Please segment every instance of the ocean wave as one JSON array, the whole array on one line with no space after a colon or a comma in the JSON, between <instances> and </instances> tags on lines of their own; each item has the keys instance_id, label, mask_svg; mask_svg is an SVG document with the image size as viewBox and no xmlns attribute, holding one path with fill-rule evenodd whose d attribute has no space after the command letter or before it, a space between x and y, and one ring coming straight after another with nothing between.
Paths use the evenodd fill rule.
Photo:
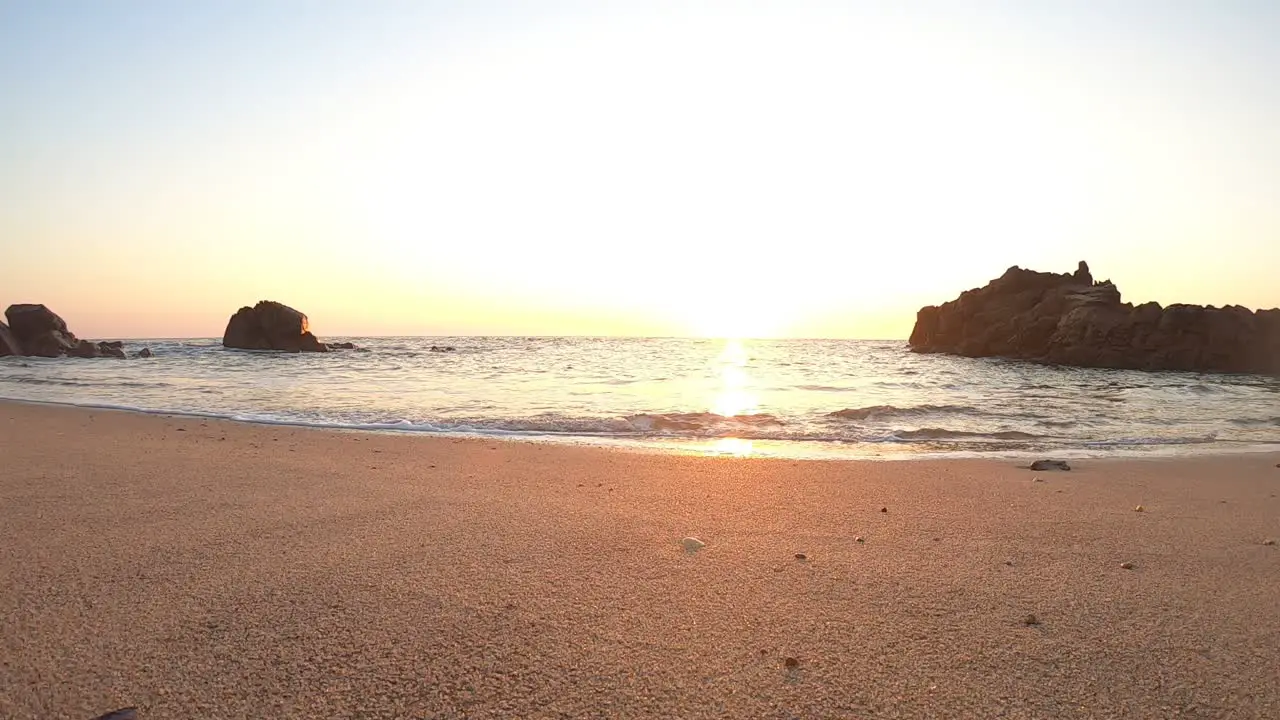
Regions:
<instances>
[{"instance_id":1,"label":"ocean wave","mask_svg":"<svg viewBox=\"0 0 1280 720\"><path fill-rule=\"evenodd\" d=\"M1080 446L1093 448L1104 447L1144 446L1163 445L1187 445L1215 443L1219 441L1216 432L1202 436L1180 437L1146 437L1124 438L1081 442Z\"/></svg>"},{"instance_id":2,"label":"ocean wave","mask_svg":"<svg viewBox=\"0 0 1280 720\"><path fill-rule=\"evenodd\" d=\"M1280 427L1280 416L1268 418L1235 418L1228 421L1233 424L1246 427L1260 427L1271 426Z\"/></svg>"},{"instance_id":3,"label":"ocean wave","mask_svg":"<svg viewBox=\"0 0 1280 720\"><path fill-rule=\"evenodd\" d=\"M120 380L84 381L65 378L46 378L31 376L0 377L0 382L29 385L99 388L129 388L133 389L152 388L171 388L173 384L162 382L151 382Z\"/></svg>"},{"instance_id":4,"label":"ocean wave","mask_svg":"<svg viewBox=\"0 0 1280 720\"><path fill-rule=\"evenodd\" d=\"M685 432L695 434L711 432L718 433L754 429L769 426L782 426L783 422L773 415L760 414L728 416L704 412L688 413L640 414L627 416L625 420L638 432L666 431Z\"/></svg>"},{"instance_id":5,"label":"ocean wave","mask_svg":"<svg viewBox=\"0 0 1280 720\"><path fill-rule=\"evenodd\" d=\"M977 432L952 430L940 428L921 428L923 429L898 431L891 435L902 440L947 440L970 439L1003 440L1034 440L1043 438L1044 436L1018 431Z\"/></svg>"},{"instance_id":6,"label":"ocean wave","mask_svg":"<svg viewBox=\"0 0 1280 720\"><path fill-rule=\"evenodd\" d=\"M924 415L958 414L965 415L979 414L983 412L974 407L959 405L939 405L925 404L925 405L901 407L890 405L880 405L857 408L849 408L829 413L827 417L849 420L857 420L880 419L892 417L914 417Z\"/></svg>"}]
</instances>

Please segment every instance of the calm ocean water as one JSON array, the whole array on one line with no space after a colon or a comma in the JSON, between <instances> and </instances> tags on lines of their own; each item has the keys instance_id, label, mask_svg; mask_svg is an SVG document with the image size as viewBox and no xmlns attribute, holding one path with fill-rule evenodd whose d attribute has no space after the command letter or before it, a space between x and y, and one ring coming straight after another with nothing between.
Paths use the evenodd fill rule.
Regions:
<instances>
[{"instance_id":1,"label":"calm ocean water","mask_svg":"<svg viewBox=\"0 0 1280 720\"><path fill-rule=\"evenodd\" d=\"M911 354L902 341L529 338L329 338L356 342L364 351L292 355L225 350L216 339L130 342L129 350L151 347L155 357L130 361L0 358L0 398L210 415L259 422L413 432L474 434L651 447L677 451L805 457L908 457L931 454L1020 456L1026 454L1065 456L1203 452L1280 449L1280 379L1250 376L1139 372L1048 367L1008 361ZM457 352L432 352L431 345L455 345Z\"/></svg>"}]
</instances>

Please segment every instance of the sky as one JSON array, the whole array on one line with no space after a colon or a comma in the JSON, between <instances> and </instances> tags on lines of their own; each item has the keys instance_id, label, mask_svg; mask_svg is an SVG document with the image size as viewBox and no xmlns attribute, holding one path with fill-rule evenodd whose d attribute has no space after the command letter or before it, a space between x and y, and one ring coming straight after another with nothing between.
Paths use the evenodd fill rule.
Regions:
<instances>
[{"instance_id":1,"label":"sky","mask_svg":"<svg viewBox=\"0 0 1280 720\"><path fill-rule=\"evenodd\" d=\"M920 306L940 303L1017 265L1066 273L1082 259L1132 301L1280 306L1280 3L1221 0L931 1L584 2L236 0L196 2L0 0L0 304L43 301L83 337L214 337L239 306L273 298L305 311L318 335L671 335L906 338Z\"/></svg>"}]
</instances>

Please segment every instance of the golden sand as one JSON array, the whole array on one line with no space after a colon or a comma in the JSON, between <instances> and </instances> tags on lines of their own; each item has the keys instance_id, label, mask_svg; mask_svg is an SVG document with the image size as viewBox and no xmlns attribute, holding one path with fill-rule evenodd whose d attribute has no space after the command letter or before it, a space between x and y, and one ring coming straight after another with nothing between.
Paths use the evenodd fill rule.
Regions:
<instances>
[{"instance_id":1,"label":"golden sand","mask_svg":"<svg viewBox=\"0 0 1280 720\"><path fill-rule=\"evenodd\" d=\"M1264 543L1280 536L1280 454L1154 461L1079 461L1069 473L1034 473L1003 461L830 462L686 457L579 447L296 429L0 402L0 718L86 718L132 704L143 718L990 718L1199 717L1280 718L1280 547ZM692 553L680 544L688 536L706 544Z\"/></svg>"}]
</instances>

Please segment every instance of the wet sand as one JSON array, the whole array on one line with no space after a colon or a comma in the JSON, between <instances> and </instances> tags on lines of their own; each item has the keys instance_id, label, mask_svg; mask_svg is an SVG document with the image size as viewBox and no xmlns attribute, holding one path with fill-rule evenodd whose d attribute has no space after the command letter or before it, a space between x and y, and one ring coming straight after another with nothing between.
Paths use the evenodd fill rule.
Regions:
<instances>
[{"instance_id":1,"label":"wet sand","mask_svg":"<svg viewBox=\"0 0 1280 720\"><path fill-rule=\"evenodd\" d=\"M1280 453L1197 459L1079 461L1070 473L1034 473L1002 461L830 462L684 457L591 448L322 431L0 402L0 718L83 719L130 704L149 718L908 718L1280 717L1280 546L1264 544L1280 537ZM692 534L707 546L687 554L678 542Z\"/></svg>"}]
</instances>

